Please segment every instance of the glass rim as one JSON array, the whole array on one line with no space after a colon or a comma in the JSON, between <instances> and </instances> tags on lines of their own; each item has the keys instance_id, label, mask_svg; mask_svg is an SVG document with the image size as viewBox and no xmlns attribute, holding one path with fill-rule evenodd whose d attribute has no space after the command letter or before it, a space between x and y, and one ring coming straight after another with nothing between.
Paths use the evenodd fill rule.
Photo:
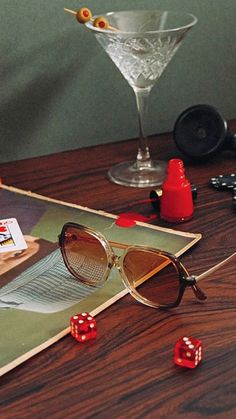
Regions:
<instances>
[{"instance_id":1,"label":"glass rim","mask_svg":"<svg viewBox=\"0 0 236 419\"><path fill-rule=\"evenodd\" d=\"M71 228L83 232L97 240L97 241L103 249L105 253L107 258L105 270L103 276L101 280L95 283L91 282L84 278L80 277L79 279L81 282L91 286L92 287L96 287L106 282L108 278L111 269L110 267L113 263L113 259L114 257L112 249L109 243L105 237L101 233L90 228L74 222L68 222L63 225L61 233L59 236L59 245L65 262L68 270L74 276L78 279L78 274L71 265L68 259L66 250L65 245L65 233L67 229Z\"/></svg>"},{"instance_id":2,"label":"glass rim","mask_svg":"<svg viewBox=\"0 0 236 419\"><path fill-rule=\"evenodd\" d=\"M106 29L100 28L93 26L92 21L85 22L85 26L92 31L97 33L108 34L112 34L117 36L122 35L128 35L132 36L137 35L141 36L151 34L171 33L186 29L190 29L198 22L198 18L194 14L187 12L180 12L172 10L150 9L151 10L143 9L139 9L137 10L123 10L107 12L103 14L95 15L94 19L101 17L108 17L116 14L135 13L147 12L152 13L159 12L163 14L166 13L170 13L177 16L185 16L191 18L190 23L176 27L168 29L164 29L154 30L149 31L147 30L139 32L133 31L124 31L120 30L114 31L110 29Z\"/></svg>"},{"instance_id":3,"label":"glass rim","mask_svg":"<svg viewBox=\"0 0 236 419\"><path fill-rule=\"evenodd\" d=\"M182 298L184 292L183 277L188 275L188 272L184 265L181 263L177 256L168 252L158 249L152 248L145 246L133 245L128 247L124 253L120 256L119 270L122 278L131 295L138 301L150 307L157 308L172 308L178 306ZM163 303L149 299L138 290L132 283L132 282L127 275L124 268L124 261L127 255L131 252L136 250L143 252L148 252L156 254L168 260L170 264L174 267L176 275L176 279L178 283L178 291L176 294L176 298L171 302L167 303Z\"/></svg>"}]
</instances>

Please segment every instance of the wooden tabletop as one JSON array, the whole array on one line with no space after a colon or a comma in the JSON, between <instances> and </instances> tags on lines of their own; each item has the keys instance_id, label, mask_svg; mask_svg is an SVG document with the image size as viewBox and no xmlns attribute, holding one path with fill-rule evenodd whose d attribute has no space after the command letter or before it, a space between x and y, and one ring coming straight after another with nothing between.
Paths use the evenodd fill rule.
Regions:
<instances>
[{"instance_id":1,"label":"wooden tabletop","mask_svg":"<svg viewBox=\"0 0 236 419\"><path fill-rule=\"evenodd\" d=\"M153 418L232 418L236 416L235 380L236 374L236 272L234 259L200 284L208 298L204 303L197 302L191 292L187 291L179 307L168 311L155 310L142 305L127 295L97 316L99 335L93 345L79 344L69 335L2 377L0 389L0 418L7 418ZM97 209L102 209L116 214L131 209L130 203L135 204L131 210L147 215L154 214L151 204L139 204L138 202L149 197L150 189L127 188L110 183L106 177L107 170L112 164L135 157L138 143L134 140L104 145L0 165L0 174L5 184L36 192L43 195ZM182 256L181 260L192 273L199 274L236 251L236 224L231 191L218 191L209 186L211 176L236 172L235 152L223 151L207 162L197 164L184 159L187 178L198 187L198 193L193 220L180 224L170 224L158 218L153 220L153 224L190 232L202 233L202 240ZM203 341L203 360L196 369L181 368L173 364L173 348L176 341L183 335L193 336ZM168 134L150 138L152 156L167 160L180 155L173 143L172 136ZM236 120L230 123L231 129L236 133Z\"/></svg>"}]
</instances>

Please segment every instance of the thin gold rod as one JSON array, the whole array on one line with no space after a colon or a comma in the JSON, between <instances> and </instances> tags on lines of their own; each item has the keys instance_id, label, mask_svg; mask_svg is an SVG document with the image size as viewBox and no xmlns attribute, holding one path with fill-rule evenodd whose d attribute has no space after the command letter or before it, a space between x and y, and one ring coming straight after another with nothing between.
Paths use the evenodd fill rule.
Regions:
<instances>
[{"instance_id":1,"label":"thin gold rod","mask_svg":"<svg viewBox=\"0 0 236 419\"><path fill-rule=\"evenodd\" d=\"M234 252L234 253L225 259L209 269L201 274L197 276L195 276L196 282L197 282L205 278L215 271L222 267L224 265L236 256L236 252Z\"/></svg>"},{"instance_id":2,"label":"thin gold rod","mask_svg":"<svg viewBox=\"0 0 236 419\"><path fill-rule=\"evenodd\" d=\"M132 246L132 245L121 243L113 241L109 241L109 244L113 247L121 249L126 249Z\"/></svg>"}]
</instances>

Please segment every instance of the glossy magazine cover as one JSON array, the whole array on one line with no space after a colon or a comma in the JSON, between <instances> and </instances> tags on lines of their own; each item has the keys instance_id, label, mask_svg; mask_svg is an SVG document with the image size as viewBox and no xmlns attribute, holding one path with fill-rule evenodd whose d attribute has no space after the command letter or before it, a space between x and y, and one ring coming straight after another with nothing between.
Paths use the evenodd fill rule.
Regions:
<instances>
[{"instance_id":1,"label":"glossy magazine cover","mask_svg":"<svg viewBox=\"0 0 236 419\"><path fill-rule=\"evenodd\" d=\"M143 245L161 249L179 255L183 253L202 238L200 234L186 233L138 222L131 228L118 227L115 222L118 216L51 199L1 184L0 193L0 220L12 218L16 218L28 247L22 251L0 252L0 320L1 328L0 351L0 376L58 340L69 332L69 320L72 315L85 311L95 315L125 295L127 291L116 269L112 269L106 284L98 288L93 288L80 283L69 273L64 264L58 244L58 237L64 224L69 221L75 222L100 232L109 240L127 244ZM118 254L122 250L116 249Z\"/></svg>"}]
</instances>

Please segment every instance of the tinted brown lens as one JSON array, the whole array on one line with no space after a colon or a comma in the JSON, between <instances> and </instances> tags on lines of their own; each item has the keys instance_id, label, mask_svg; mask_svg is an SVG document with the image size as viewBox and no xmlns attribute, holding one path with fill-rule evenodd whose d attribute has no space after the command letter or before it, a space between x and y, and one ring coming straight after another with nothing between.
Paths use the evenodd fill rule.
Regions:
<instances>
[{"instance_id":1,"label":"tinted brown lens","mask_svg":"<svg viewBox=\"0 0 236 419\"><path fill-rule=\"evenodd\" d=\"M176 303L179 293L179 277L175 266L169 258L154 251L130 249L123 260L123 266L124 272L130 283L134 287L141 297L145 298L155 305L168 305Z\"/></svg>"},{"instance_id":2,"label":"tinted brown lens","mask_svg":"<svg viewBox=\"0 0 236 419\"><path fill-rule=\"evenodd\" d=\"M101 242L91 234L83 230L73 227L67 227L64 232L63 241L64 257L68 268L77 278L83 282L94 284L102 282L108 265L106 252Z\"/></svg>"}]
</instances>

